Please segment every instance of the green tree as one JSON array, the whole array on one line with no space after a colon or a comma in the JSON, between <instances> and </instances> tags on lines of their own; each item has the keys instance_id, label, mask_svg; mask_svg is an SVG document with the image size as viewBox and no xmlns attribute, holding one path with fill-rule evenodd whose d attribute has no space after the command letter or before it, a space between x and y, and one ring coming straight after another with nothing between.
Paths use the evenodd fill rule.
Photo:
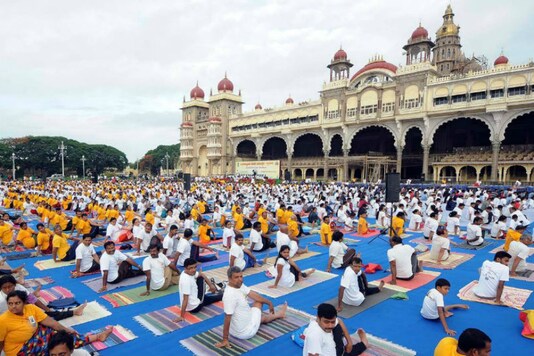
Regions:
<instances>
[{"instance_id":1,"label":"green tree","mask_svg":"<svg viewBox=\"0 0 534 356\"><path fill-rule=\"evenodd\" d=\"M162 166L165 170L167 167L167 160L166 156L168 153L168 163L169 171L174 171L178 166L180 155L180 143L173 145L160 145L153 149L148 151L140 161L139 167L140 171L145 172L149 172L153 175L158 175Z\"/></svg>"}]
</instances>

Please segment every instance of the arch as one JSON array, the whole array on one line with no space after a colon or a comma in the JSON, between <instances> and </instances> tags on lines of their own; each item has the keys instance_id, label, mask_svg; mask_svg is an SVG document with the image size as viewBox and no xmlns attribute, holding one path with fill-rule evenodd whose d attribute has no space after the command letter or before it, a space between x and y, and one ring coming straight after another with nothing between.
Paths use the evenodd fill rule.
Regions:
<instances>
[{"instance_id":1,"label":"arch","mask_svg":"<svg viewBox=\"0 0 534 356\"><path fill-rule=\"evenodd\" d=\"M403 132L401 136L401 145L404 146L406 145L406 138L409 131L413 129L418 129L421 133L422 138L421 145L425 144L426 142L425 130L424 127L423 128L421 124L413 124L404 128Z\"/></svg>"},{"instance_id":2,"label":"arch","mask_svg":"<svg viewBox=\"0 0 534 356\"><path fill-rule=\"evenodd\" d=\"M328 170L328 174L327 179L330 179L337 180L337 170L336 168L332 168Z\"/></svg>"},{"instance_id":3,"label":"arch","mask_svg":"<svg viewBox=\"0 0 534 356\"><path fill-rule=\"evenodd\" d=\"M302 179L302 170L299 168L298 168L294 170L294 179L300 179L298 180Z\"/></svg>"},{"instance_id":4,"label":"arch","mask_svg":"<svg viewBox=\"0 0 534 356\"><path fill-rule=\"evenodd\" d=\"M460 168L459 173L459 180L463 182L473 182L477 180L477 172L475 167L471 166L464 166Z\"/></svg>"},{"instance_id":5,"label":"arch","mask_svg":"<svg viewBox=\"0 0 534 356\"><path fill-rule=\"evenodd\" d=\"M528 176L526 168L523 166L518 165L514 165L507 168L505 176L507 179L507 181L514 181L518 180L522 182L526 181Z\"/></svg>"},{"instance_id":6,"label":"arch","mask_svg":"<svg viewBox=\"0 0 534 356\"><path fill-rule=\"evenodd\" d=\"M434 98L447 97L449 96L449 89L446 87L439 87L434 90Z\"/></svg>"},{"instance_id":7,"label":"arch","mask_svg":"<svg viewBox=\"0 0 534 356\"><path fill-rule=\"evenodd\" d=\"M418 85L411 85L407 87L404 92L404 100L414 99L418 99L419 97L419 88L416 86Z\"/></svg>"},{"instance_id":8,"label":"arch","mask_svg":"<svg viewBox=\"0 0 534 356\"><path fill-rule=\"evenodd\" d=\"M502 123L501 128L499 134L499 138L498 136L499 141L504 141L506 137L505 136L506 131L511 122L520 117L534 113L534 110L530 109L528 109L520 112L514 115L510 116L507 120Z\"/></svg>"},{"instance_id":9,"label":"arch","mask_svg":"<svg viewBox=\"0 0 534 356\"><path fill-rule=\"evenodd\" d=\"M305 133L298 136L295 140L293 146L293 157L320 157L324 156L323 147L323 140L321 136L315 133Z\"/></svg>"},{"instance_id":10,"label":"arch","mask_svg":"<svg viewBox=\"0 0 534 356\"><path fill-rule=\"evenodd\" d=\"M450 179L454 181L456 180L456 168L452 166L443 166L439 171L439 176L440 180L443 179Z\"/></svg>"},{"instance_id":11,"label":"arch","mask_svg":"<svg viewBox=\"0 0 534 356\"><path fill-rule=\"evenodd\" d=\"M483 166L480 170L479 176L479 180L486 181L487 181L491 180L492 168L490 165L486 165L488 166Z\"/></svg>"},{"instance_id":12,"label":"arch","mask_svg":"<svg viewBox=\"0 0 534 356\"><path fill-rule=\"evenodd\" d=\"M305 174L305 178L308 179L308 178L310 179L314 177L314 170L312 168L308 168L307 170L306 168Z\"/></svg>"},{"instance_id":13,"label":"arch","mask_svg":"<svg viewBox=\"0 0 534 356\"><path fill-rule=\"evenodd\" d=\"M339 108L339 103L337 99L329 99L327 107L329 108L326 110L331 111L337 111Z\"/></svg>"},{"instance_id":14,"label":"arch","mask_svg":"<svg viewBox=\"0 0 534 356\"><path fill-rule=\"evenodd\" d=\"M483 92L487 91L487 85L486 83L482 81L479 81L472 84L470 92L473 93Z\"/></svg>"},{"instance_id":15,"label":"arch","mask_svg":"<svg viewBox=\"0 0 534 356\"><path fill-rule=\"evenodd\" d=\"M253 141L248 139L244 139L240 141L239 141L235 147L235 156L239 157L248 158L256 158L256 143Z\"/></svg>"},{"instance_id":16,"label":"arch","mask_svg":"<svg viewBox=\"0 0 534 356\"><path fill-rule=\"evenodd\" d=\"M197 156L198 158L198 175L201 176L207 176L208 174L208 159L207 157L208 153L208 149L206 145L203 145L199 147Z\"/></svg>"},{"instance_id":17,"label":"arch","mask_svg":"<svg viewBox=\"0 0 534 356\"><path fill-rule=\"evenodd\" d=\"M369 125L355 130L350 141L350 148L349 155L362 154L366 154L372 151L379 152L388 155L394 154L395 152L396 137L390 128L384 125ZM367 133L371 137L359 137L360 143L355 142L357 137L362 131ZM391 135L390 137L384 135L383 137L384 131Z\"/></svg>"},{"instance_id":18,"label":"arch","mask_svg":"<svg viewBox=\"0 0 534 356\"><path fill-rule=\"evenodd\" d=\"M367 125L359 127L350 132L347 136L348 140L344 140L346 144L351 144L355 136L361 131L371 127L379 127L384 128L389 131L392 135L394 139L394 144L396 147L398 142L399 142L398 138L398 134L396 130L390 126L386 124L374 124L370 125ZM348 147L344 146L346 147L344 148L350 148Z\"/></svg>"},{"instance_id":19,"label":"arch","mask_svg":"<svg viewBox=\"0 0 534 356\"><path fill-rule=\"evenodd\" d=\"M382 103L394 103L395 101L395 91L393 90L385 90L382 95Z\"/></svg>"},{"instance_id":20,"label":"arch","mask_svg":"<svg viewBox=\"0 0 534 356\"><path fill-rule=\"evenodd\" d=\"M347 99L346 106L347 104L347 109L352 108L357 108L358 103L358 99L357 96L350 96L352 97L348 97Z\"/></svg>"},{"instance_id":21,"label":"arch","mask_svg":"<svg viewBox=\"0 0 534 356\"><path fill-rule=\"evenodd\" d=\"M527 81L525 77L521 75L513 75L508 81L508 86L509 88L514 87L526 86Z\"/></svg>"},{"instance_id":22,"label":"arch","mask_svg":"<svg viewBox=\"0 0 534 356\"><path fill-rule=\"evenodd\" d=\"M271 136L264 141L261 146L262 148L262 154L261 159L274 159L287 158L288 145L285 139L281 137L277 136Z\"/></svg>"},{"instance_id":23,"label":"arch","mask_svg":"<svg viewBox=\"0 0 534 356\"><path fill-rule=\"evenodd\" d=\"M324 174L324 169L322 168L318 168L320 169L317 169L316 173L316 177L319 178L325 179Z\"/></svg>"},{"instance_id":24,"label":"arch","mask_svg":"<svg viewBox=\"0 0 534 356\"><path fill-rule=\"evenodd\" d=\"M377 105L378 101L378 96L376 90L372 89L370 89L363 92L360 99L361 106Z\"/></svg>"},{"instance_id":25,"label":"arch","mask_svg":"<svg viewBox=\"0 0 534 356\"><path fill-rule=\"evenodd\" d=\"M332 157L336 157L343 156L343 138L341 134L334 134L331 138L330 143L330 147L329 156Z\"/></svg>"},{"instance_id":26,"label":"arch","mask_svg":"<svg viewBox=\"0 0 534 356\"><path fill-rule=\"evenodd\" d=\"M459 85L456 85L453 87L451 95L459 95L466 94L467 92L467 86L463 84Z\"/></svg>"},{"instance_id":27,"label":"arch","mask_svg":"<svg viewBox=\"0 0 534 356\"><path fill-rule=\"evenodd\" d=\"M503 79L493 79L490 84L490 88L491 90L500 89L504 89L505 85L505 83Z\"/></svg>"},{"instance_id":28,"label":"arch","mask_svg":"<svg viewBox=\"0 0 534 356\"><path fill-rule=\"evenodd\" d=\"M490 132L490 141L493 141L494 135L494 129L492 124L486 119L482 117L474 116L466 116L468 117L460 116L456 116L454 117L448 118L437 123L434 127L430 129L428 136L427 134L428 144L431 145L434 143L434 137L439 128L445 124L455 120L462 119L468 119L477 120L483 122L488 128Z\"/></svg>"},{"instance_id":29,"label":"arch","mask_svg":"<svg viewBox=\"0 0 534 356\"><path fill-rule=\"evenodd\" d=\"M423 148L421 144L423 140L423 132L419 126L411 126L405 133L405 139L406 143L403 150L401 170L401 179L420 179L422 175L423 161Z\"/></svg>"}]
</instances>

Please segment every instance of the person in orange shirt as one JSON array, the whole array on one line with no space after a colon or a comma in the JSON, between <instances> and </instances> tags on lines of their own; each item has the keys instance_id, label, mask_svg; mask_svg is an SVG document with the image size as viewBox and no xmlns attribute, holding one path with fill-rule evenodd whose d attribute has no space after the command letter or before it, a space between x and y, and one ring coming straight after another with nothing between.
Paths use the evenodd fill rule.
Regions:
<instances>
[{"instance_id":1,"label":"person in orange shirt","mask_svg":"<svg viewBox=\"0 0 534 356\"><path fill-rule=\"evenodd\" d=\"M145 221L153 226L155 226L155 218L152 212L151 208L148 208L145 213Z\"/></svg>"},{"instance_id":2,"label":"person in orange shirt","mask_svg":"<svg viewBox=\"0 0 534 356\"><path fill-rule=\"evenodd\" d=\"M360 235L365 235L370 234L375 232L375 230L371 229L369 229L369 225L366 219L368 215L366 211L361 213L358 220L358 224L357 233Z\"/></svg>"},{"instance_id":3,"label":"person in orange shirt","mask_svg":"<svg viewBox=\"0 0 534 356\"><path fill-rule=\"evenodd\" d=\"M287 221L288 217L286 214L286 208L284 204L281 204L279 209L276 212L276 219L279 225L283 225L287 224Z\"/></svg>"},{"instance_id":4,"label":"person in orange shirt","mask_svg":"<svg viewBox=\"0 0 534 356\"><path fill-rule=\"evenodd\" d=\"M458 340L451 337L446 337L440 340L434 351L434 356L455 356L468 355L489 356L491 351L491 340L483 331L473 328L468 328L463 331Z\"/></svg>"},{"instance_id":5,"label":"person in orange shirt","mask_svg":"<svg viewBox=\"0 0 534 356\"><path fill-rule=\"evenodd\" d=\"M404 221L405 214L402 212L398 212L396 216L392 218L392 222L390 234L391 237L396 236L400 237L403 235L403 231L405 220Z\"/></svg>"},{"instance_id":6,"label":"person in orange shirt","mask_svg":"<svg viewBox=\"0 0 534 356\"><path fill-rule=\"evenodd\" d=\"M325 216L321 225L320 233L321 241L323 245L330 245L332 241L332 235L333 233L330 226L330 220L329 216Z\"/></svg>"},{"instance_id":7,"label":"person in orange shirt","mask_svg":"<svg viewBox=\"0 0 534 356\"><path fill-rule=\"evenodd\" d=\"M241 209L242 208L238 207L233 215L233 217L235 229L239 231L244 228L245 224L244 221L244 217L241 211Z\"/></svg>"},{"instance_id":8,"label":"person in orange shirt","mask_svg":"<svg viewBox=\"0 0 534 356\"><path fill-rule=\"evenodd\" d=\"M505 243L503 249L508 252L509 247L511 242L514 241L519 241L521 236L525 231L526 230L526 226L519 225L514 229L509 229L506 234Z\"/></svg>"},{"instance_id":9,"label":"person in orange shirt","mask_svg":"<svg viewBox=\"0 0 534 356\"><path fill-rule=\"evenodd\" d=\"M207 219L202 219L200 225L198 229L198 232L200 243L204 244L208 244L211 240L215 240L215 235L212 229L208 224L208 223Z\"/></svg>"},{"instance_id":10,"label":"person in orange shirt","mask_svg":"<svg viewBox=\"0 0 534 356\"><path fill-rule=\"evenodd\" d=\"M36 235L35 231L33 229L29 228L28 227L26 222L24 222L20 224L20 229L17 235L17 243L18 243L22 244L25 248L29 249L33 249L36 245L35 235Z\"/></svg>"},{"instance_id":11,"label":"person in orange shirt","mask_svg":"<svg viewBox=\"0 0 534 356\"><path fill-rule=\"evenodd\" d=\"M45 228L44 224L40 223L36 225L38 230L37 239L37 255L46 254L52 254L52 242L54 234L51 230Z\"/></svg>"}]
</instances>

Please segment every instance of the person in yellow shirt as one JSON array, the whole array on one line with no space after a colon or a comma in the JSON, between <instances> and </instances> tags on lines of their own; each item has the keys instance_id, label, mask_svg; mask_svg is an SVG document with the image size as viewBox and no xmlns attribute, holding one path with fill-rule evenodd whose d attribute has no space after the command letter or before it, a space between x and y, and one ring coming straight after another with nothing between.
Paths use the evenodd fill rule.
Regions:
<instances>
[{"instance_id":1,"label":"person in yellow shirt","mask_svg":"<svg viewBox=\"0 0 534 356\"><path fill-rule=\"evenodd\" d=\"M65 261L73 261L76 257L75 251L79 241L78 239L69 237L70 236L64 233L58 224L54 229L54 236L52 242L52 255L54 262ZM74 240L73 244L69 246L68 239Z\"/></svg>"},{"instance_id":2,"label":"person in yellow shirt","mask_svg":"<svg viewBox=\"0 0 534 356\"><path fill-rule=\"evenodd\" d=\"M66 230L68 223L68 219L66 215L60 210L62 209L58 207L52 218L49 221L49 226L55 227L55 226L59 224L63 230Z\"/></svg>"},{"instance_id":3,"label":"person in yellow shirt","mask_svg":"<svg viewBox=\"0 0 534 356\"><path fill-rule=\"evenodd\" d=\"M72 235L78 224L81 219L82 213L83 212L79 210L75 210L75 215L70 221L67 225L67 230L70 230L70 234Z\"/></svg>"},{"instance_id":4,"label":"person in yellow shirt","mask_svg":"<svg viewBox=\"0 0 534 356\"><path fill-rule=\"evenodd\" d=\"M241 209L242 208L238 207L233 215L234 223L235 230L239 231L244 228L245 224L244 221L244 217L241 211Z\"/></svg>"},{"instance_id":5,"label":"person in yellow shirt","mask_svg":"<svg viewBox=\"0 0 534 356\"><path fill-rule=\"evenodd\" d=\"M193 220L198 222L201 216L201 215L198 209L197 208L197 204L195 204L191 210L190 213L193 219Z\"/></svg>"},{"instance_id":6,"label":"person in yellow shirt","mask_svg":"<svg viewBox=\"0 0 534 356\"><path fill-rule=\"evenodd\" d=\"M300 234L299 227L297 220L296 215L292 214L290 218L287 223L288 231L288 235L291 237L297 238Z\"/></svg>"},{"instance_id":7,"label":"person in yellow shirt","mask_svg":"<svg viewBox=\"0 0 534 356\"><path fill-rule=\"evenodd\" d=\"M202 219L200 225L198 229L198 232L200 243L204 244L208 244L210 241L215 239L215 235L212 229L208 224L208 223L207 219Z\"/></svg>"},{"instance_id":8,"label":"person in yellow shirt","mask_svg":"<svg viewBox=\"0 0 534 356\"><path fill-rule=\"evenodd\" d=\"M34 230L28 227L26 222L24 222L20 224L20 229L17 235L17 242L20 242L25 248L29 249L33 249L36 245L36 241L34 237L36 234Z\"/></svg>"},{"instance_id":9,"label":"person in yellow shirt","mask_svg":"<svg viewBox=\"0 0 534 356\"><path fill-rule=\"evenodd\" d=\"M404 218L405 216L404 212L398 212L396 216L392 218L392 223L391 227L390 234L391 237L396 236L401 237L403 234L403 230L405 222Z\"/></svg>"},{"instance_id":10,"label":"person in yellow shirt","mask_svg":"<svg viewBox=\"0 0 534 356\"><path fill-rule=\"evenodd\" d=\"M132 223L133 220L135 216L135 212L133 211L131 206L129 205L128 205L125 212L124 217L125 215L125 219L128 223Z\"/></svg>"},{"instance_id":11,"label":"person in yellow shirt","mask_svg":"<svg viewBox=\"0 0 534 356\"><path fill-rule=\"evenodd\" d=\"M258 219L258 221L261 225L261 230L262 234L266 235L269 233L270 229L267 211L264 209Z\"/></svg>"},{"instance_id":12,"label":"person in yellow shirt","mask_svg":"<svg viewBox=\"0 0 534 356\"><path fill-rule=\"evenodd\" d=\"M279 224L283 225L287 224L287 220L288 216L286 214L286 208L284 204L281 204L279 209L276 212L276 219L278 223Z\"/></svg>"},{"instance_id":13,"label":"person in yellow shirt","mask_svg":"<svg viewBox=\"0 0 534 356\"><path fill-rule=\"evenodd\" d=\"M370 234L375 232L375 230L371 229L369 229L369 225L367 221L367 215L368 217L367 211L364 211L359 217L358 221L357 234L361 235L365 235Z\"/></svg>"},{"instance_id":14,"label":"person in yellow shirt","mask_svg":"<svg viewBox=\"0 0 534 356\"><path fill-rule=\"evenodd\" d=\"M333 233L330 226L330 220L329 216L325 216L321 225L320 233L321 241L323 245L330 245L332 241L332 235Z\"/></svg>"},{"instance_id":15,"label":"person in yellow shirt","mask_svg":"<svg viewBox=\"0 0 534 356\"><path fill-rule=\"evenodd\" d=\"M151 208L148 208L145 213L145 221L153 226L155 226L155 218L153 214Z\"/></svg>"},{"instance_id":16,"label":"person in yellow shirt","mask_svg":"<svg viewBox=\"0 0 534 356\"><path fill-rule=\"evenodd\" d=\"M0 219L0 237L1 241L4 246L13 246L15 242L13 240L13 232L14 228L10 225L6 223L5 223L3 219Z\"/></svg>"},{"instance_id":17,"label":"person in yellow shirt","mask_svg":"<svg viewBox=\"0 0 534 356\"><path fill-rule=\"evenodd\" d=\"M475 356L473 355L482 356L489 356L491 352L491 339L485 333L478 329L472 328L468 328L461 333L458 340L451 337L445 337L439 342L434 351L434 356L460 356L464 355Z\"/></svg>"},{"instance_id":18,"label":"person in yellow shirt","mask_svg":"<svg viewBox=\"0 0 534 356\"><path fill-rule=\"evenodd\" d=\"M77 226L76 224L76 228L78 232L77 236L89 235L93 238L97 237L99 234L99 228L101 225L95 222L92 223L90 222L86 213L81 214L81 220L79 220Z\"/></svg>"},{"instance_id":19,"label":"person in yellow shirt","mask_svg":"<svg viewBox=\"0 0 534 356\"><path fill-rule=\"evenodd\" d=\"M198 209L200 214L204 214L206 211L206 205L207 203L202 199L197 203Z\"/></svg>"},{"instance_id":20,"label":"person in yellow shirt","mask_svg":"<svg viewBox=\"0 0 534 356\"><path fill-rule=\"evenodd\" d=\"M525 231L526 227L521 225L517 225L515 229L509 229L506 234L504 248L503 246L504 251L508 251L511 242L514 241L519 241L521 236Z\"/></svg>"}]
</instances>

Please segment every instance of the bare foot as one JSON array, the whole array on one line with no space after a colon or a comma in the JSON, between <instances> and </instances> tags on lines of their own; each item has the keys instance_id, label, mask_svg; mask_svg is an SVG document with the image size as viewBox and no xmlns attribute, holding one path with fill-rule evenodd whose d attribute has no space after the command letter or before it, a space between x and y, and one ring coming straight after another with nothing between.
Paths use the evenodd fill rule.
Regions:
<instances>
[{"instance_id":1,"label":"bare foot","mask_svg":"<svg viewBox=\"0 0 534 356\"><path fill-rule=\"evenodd\" d=\"M379 290L382 290L385 284L384 280L381 280L379 286L378 285Z\"/></svg>"},{"instance_id":2,"label":"bare foot","mask_svg":"<svg viewBox=\"0 0 534 356\"><path fill-rule=\"evenodd\" d=\"M18 273L22 271L22 270L25 266L25 264L23 264L17 267L12 270L12 273Z\"/></svg>"},{"instance_id":3,"label":"bare foot","mask_svg":"<svg viewBox=\"0 0 534 356\"><path fill-rule=\"evenodd\" d=\"M42 286L39 282L38 285L35 289L33 293L36 297L39 297L40 293L39 294L40 290L41 292Z\"/></svg>"},{"instance_id":4,"label":"bare foot","mask_svg":"<svg viewBox=\"0 0 534 356\"><path fill-rule=\"evenodd\" d=\"M306 273L306 277L304 278L307 278L316 271L314 270L316 269L311 269L305 272Z\"/></svg>"},{"instance_id":5,"label":"bare foot","mask_svg":"<svg viewBox=\"0 0 534 356\"><path fill-rule=\"evenodd\" d=\"M305 249L304 249L302 253L308 253L309 251L309 245L307 245Z\"/></svg>"},{"instance_id":6,"label":"bare foot","mask_svg":"<svg viewBox=\"0 0 534 356\"><path fill-rule=\"evenodd\" d=\"M110 336L113 331L113 327L108 327L106 330L96 335L98 341L103 342Z\"/></svg>"},{"instance_id":7,"label":"bare foot","mask_svg":"<svg viewBox=\"0 0 534 356\"><path fill-rule=\"evenodd\" d=\"M83 312L86 306L87 306L87 302L86 300L83 304L74 309L73 310L73 314L79 316L83 315Z\"/></svg>"},{"instance_id":8,"label":"bare foot","mask_svg":"<svg viewBox=\"0 0 534 356\"><path fill-rule=\"evenodd\" d=\"M288 306L287 302L285 302L279 309L277 313L280 318L285 318L286 314L286 313Z\"/></svg>"},{"instance_id":9,"label":"bare foot","mask_svg":"<svg viewBox=\"0 0 534 356\"><path fill-rule=\"evenodd\" d=\"M362 343L367 347L369 347L369 344L365 331L361 328L357 330L358 335Z\"/></svg>"},{"instance_id":10,"label":"bare foot","mask_svg":"<svg viewBox=\"0 0 534 356\"><path fill-rule=\"evenodd\" d=\"M444 315L445 317L449 317L453 315L454 315L454 313L447 311L445 311Z\"/></svg>"}]
</instances>

